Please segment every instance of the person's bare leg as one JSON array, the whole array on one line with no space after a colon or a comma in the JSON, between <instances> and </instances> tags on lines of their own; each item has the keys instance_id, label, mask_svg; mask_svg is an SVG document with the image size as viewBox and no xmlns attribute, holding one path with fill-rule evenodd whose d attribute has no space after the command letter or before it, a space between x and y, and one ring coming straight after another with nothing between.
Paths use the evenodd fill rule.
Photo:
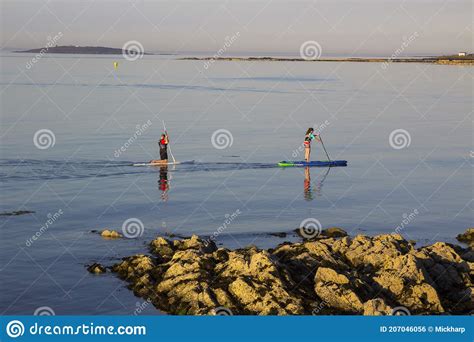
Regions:
<instances>
[{"instance_id":1,"label":"person's bare leg","mask_svg":"<svg viewBox=\"0 0 474 342\"><path fill-rule=\"evenodd\" d=\"M309 162L310 156L310 149L311 148L307 147L305 149L305 161L308 162Z\"/></svg>"}]
</instances>

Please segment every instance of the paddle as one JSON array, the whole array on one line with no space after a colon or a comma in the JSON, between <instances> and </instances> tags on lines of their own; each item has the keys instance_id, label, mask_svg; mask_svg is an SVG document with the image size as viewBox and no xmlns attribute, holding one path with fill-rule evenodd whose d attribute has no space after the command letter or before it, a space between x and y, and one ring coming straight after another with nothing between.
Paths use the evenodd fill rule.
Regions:
<instances>
[{"instance_id":1,"label":"paddle","mask_svg":"<svg viewBox=\"0 0 474 342\"><path fill-rule=\"evenodd\" d=\"M319 133L319 139L321 142L323 148L325 152L328 159L328 161L332 161L331 160L327 151L323 142L321 135Z\"/></svg>"},{"instance_id":2,"label":"paddle","mask_svg":"<svg viewBox=\"0 0 474 342\"><path fill-rule=\"evenodd\" d=\"M173 160L173 163L176 163L176 161L173 154L171 150L170 144L168 142L168 148L171 156ZM167 132L164 120L162 120L163 127L166 135L168 135Z\"/></svg>"}]
</instances>

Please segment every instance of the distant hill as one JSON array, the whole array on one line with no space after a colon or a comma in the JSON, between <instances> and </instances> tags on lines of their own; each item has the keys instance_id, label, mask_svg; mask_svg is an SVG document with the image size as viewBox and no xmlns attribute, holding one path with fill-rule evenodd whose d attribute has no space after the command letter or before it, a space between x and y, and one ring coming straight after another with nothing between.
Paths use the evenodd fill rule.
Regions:
<instances>
[{"instance_id":1,"label":"distant hill","mask_svg":"<svg viewBox=\"0 0 474 342\"><path fill-rule=\"evenodd\" d=\"M27 50L17 51L13 52L20 53L45 53L68 54L89 54L112 55L116 55L124 53L134 54L134 51L123 50L120 48L115 48L95 46L72 46L57 46L46 48L39 48ZM151 55L148 53L142 53L146 55Z\"/></svg>"}]
</instances>

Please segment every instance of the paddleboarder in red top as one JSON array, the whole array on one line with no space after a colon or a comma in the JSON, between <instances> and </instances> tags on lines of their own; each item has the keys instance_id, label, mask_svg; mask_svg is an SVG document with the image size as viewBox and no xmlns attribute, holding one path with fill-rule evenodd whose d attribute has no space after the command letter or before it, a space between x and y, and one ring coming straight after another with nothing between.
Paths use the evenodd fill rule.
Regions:
<instances>
[{"instance_id":1,"label":"paddleboarder in red top","mask_svg":"<svg viewBox=\"0 0 474 342\"><path fill-rule=\"evenodd\" d=\"M163 133L165 134L162 134L158 144L159 144L160 152L160 158L162 162L166 163L168 159L168 156L167 149L169 141L167 133Z\"/></svg>"},{"instance_id":2,"label":"paddleboarder in red top","mask_svg":"<svg viewBox=\"0 0 474 342\"><path fill-rule=\"evenodd\" d=\"M161 135L160 139L158 142L159 147L160 159L158 160L151 160L150 163L153 164L167 164L168 160L168 154L167 147L168 149L169 140L167 132L166 132L162 134Z\"/></svg>"}]
</instances>

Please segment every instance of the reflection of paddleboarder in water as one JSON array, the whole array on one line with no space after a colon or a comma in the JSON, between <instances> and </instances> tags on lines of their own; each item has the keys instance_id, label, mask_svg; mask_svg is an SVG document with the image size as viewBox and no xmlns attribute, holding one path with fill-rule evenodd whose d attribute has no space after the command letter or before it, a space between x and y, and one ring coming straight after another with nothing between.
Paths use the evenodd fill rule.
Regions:
<instances>
[{"instance_id":1,"label":"reflection of paddleboarder in water","mask_svg":"<svg viewBox=\"0 0 474 342\"><path fill-rule=\"evenodd\" d=\"M321 196L322 187L325 180L331 168L327 168L326 172L319 181L315 184L314 189L312 188L310 171L310 167L305 167L305 172L304 170L305 175L304 184L304 196L305 200L310 201L314 199L313 194L313 192L317 194L319 196Z\"/></svg>"},{"instance_id":2,"label":"reflection of paddleboarder in water","mask_svg":"<svg viewBox=\"0 0 474 342\"><path fill-rule=\"evenodd\" d=\"M158 186L161 191L162 191L161 198L163 201L167 201L168 199L169 182L168 179L168 167L166 166L161 166L160 168Z\"/></svg>"},{"instance_id":3,"label":"reflection of paddleboarder in water","mask_svg":"<svg viewBox=\"0 0 474 342\"><path fill-rule=\"evenodd\" d=\"M310 169L309 167L305 167L304 174L305 172L304 187L304 196L305 200L309 201L313 200L313 197L311 187L311 182Z\"/></svg>"}]
</instances>

